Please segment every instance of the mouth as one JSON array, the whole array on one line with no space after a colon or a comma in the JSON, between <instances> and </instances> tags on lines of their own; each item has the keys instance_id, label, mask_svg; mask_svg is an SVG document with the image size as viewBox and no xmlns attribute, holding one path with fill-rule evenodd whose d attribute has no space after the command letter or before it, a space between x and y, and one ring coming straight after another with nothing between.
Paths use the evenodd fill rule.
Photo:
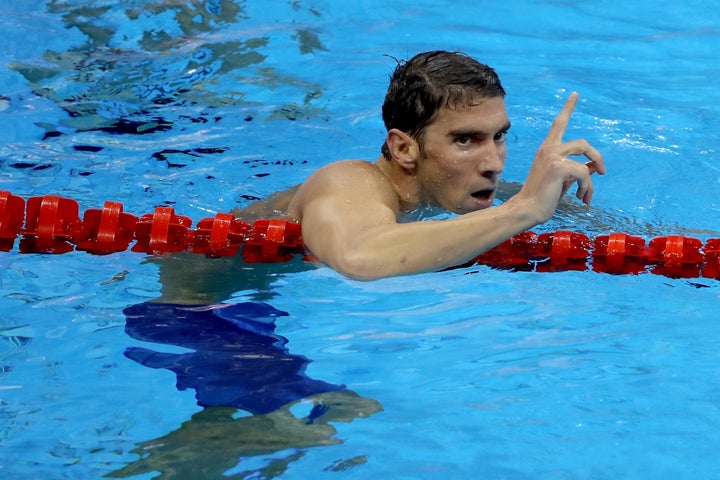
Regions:
<instances>
[{"instance_id":1,"label":"mouth","mask_svg":"<svg viewBox=\"0 0 720 480\"><path fill-rule=\"evenodd\" d=\"M494 188L486 188L488 189L483 189L472 193L471 196L478 200L485 202L492 201L494 197L496 189Z\"/></svg>"},{"instance_id":2,"label":"mouth","mask_svg":"<svg viewBox=\"0 0 720 480\"><path fill-rule=\"evenodd\" d=\"M495 192L495 189L482 189L484 190L479 190L471 194L473 197L479 200L491 200Z\"/></svg>"},{"instance_id":3,"label":"mouth","mask_svg":"<svg viewBox=\"0 0 720 480\"><path fill-rule=\"evenodd\" d=\"M487 208L491 206L494 200L495 190L494 188L487 188L489 189L484 189L473 192L471 195L475 200L476 208L482 209Z\"/></svg>"}]
</instances>

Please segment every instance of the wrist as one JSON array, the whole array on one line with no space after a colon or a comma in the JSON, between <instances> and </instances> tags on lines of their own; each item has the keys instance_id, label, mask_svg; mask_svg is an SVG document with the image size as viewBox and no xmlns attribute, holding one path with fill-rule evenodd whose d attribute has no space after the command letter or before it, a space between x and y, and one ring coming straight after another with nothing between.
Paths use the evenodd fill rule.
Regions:
<instances>
[{"instance_id":1,"label":"wrist","mask_svg":"<svg viewBox=\"0 0 720 480\"><path fill-rule=\"evenodd\" d=\"M497 208L503 210L503 216L507 218L507 222L518 230L512 234L525 231L545 222L547 220L537 213L536 203L532 200L526 200L516 195L508 200Z\"/></svg>"}]
</instances>

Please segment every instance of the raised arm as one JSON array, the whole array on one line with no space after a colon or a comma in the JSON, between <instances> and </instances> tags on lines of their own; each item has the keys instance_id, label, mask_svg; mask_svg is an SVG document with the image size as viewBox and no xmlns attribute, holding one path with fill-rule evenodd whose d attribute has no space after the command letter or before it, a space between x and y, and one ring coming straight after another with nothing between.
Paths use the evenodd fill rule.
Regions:
<instances>
[{"instance_id":1,"label":"raised arm","mask_svg":"<svg viewBox=\"0 0 720 480\"><path fill-rule=\"evenodd\" d=\"M554 121L546 138L538 150L525 183L521 189L508 203L517 203L530 214L534 215L536 224L544 223L551 218L561 198L575 182L579 185L575 196L586 204L590 203L594 191L591 177L593 173L605 174L605 167L602 155L585 140L575 140L563 143L563 139L570 119L578 100L578 94L574 91L566 101L563 108ZM569 159L569 156L585 156L588 161L584 164Z\"/></svg>"}]
</instances>

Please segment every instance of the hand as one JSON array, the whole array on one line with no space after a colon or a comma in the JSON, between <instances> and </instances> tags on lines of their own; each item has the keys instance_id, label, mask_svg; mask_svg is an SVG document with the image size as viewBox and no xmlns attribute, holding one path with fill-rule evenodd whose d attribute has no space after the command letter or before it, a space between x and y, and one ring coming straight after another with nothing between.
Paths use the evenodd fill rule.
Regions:
<instances>
[{"instance_id":1,"label":"hand","mask_svg":"<svg viewBox=\"0 0 720 480\"><path fill-rule=\"evenodd\" d=\"M529 209L538 224L550 220L562 196L569 190L573 183L578 183L576 197L586 204L590 203L593 194L592 173L605 174L605 167L602 155L585 140L574 140L563 143L563 137L570 119L578 100L578 93L572 92L554 121L546 138L538 150L525 183L513 200L522 202L523 206ZM569 156L584 155L588 160L585 164L569 159Z\"/></svg>"}]
</instances>

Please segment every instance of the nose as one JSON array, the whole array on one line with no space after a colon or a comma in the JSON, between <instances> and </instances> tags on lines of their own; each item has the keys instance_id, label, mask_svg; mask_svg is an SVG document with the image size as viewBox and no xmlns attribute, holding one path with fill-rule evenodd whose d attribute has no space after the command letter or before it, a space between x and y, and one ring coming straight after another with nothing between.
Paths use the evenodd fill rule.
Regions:
<instances>
[{"instance_id":1,"label":"nose","mask_svg":"<svg viewBox=\"0 0 720 480\"><path fill-rule=\"evenodd\" d=\"M505 148L504 144L499 145L493 142L484 150L480 166L480 175L494 181L500 176L504 169L505 157Z\"/></svg>"}]
</instances>

